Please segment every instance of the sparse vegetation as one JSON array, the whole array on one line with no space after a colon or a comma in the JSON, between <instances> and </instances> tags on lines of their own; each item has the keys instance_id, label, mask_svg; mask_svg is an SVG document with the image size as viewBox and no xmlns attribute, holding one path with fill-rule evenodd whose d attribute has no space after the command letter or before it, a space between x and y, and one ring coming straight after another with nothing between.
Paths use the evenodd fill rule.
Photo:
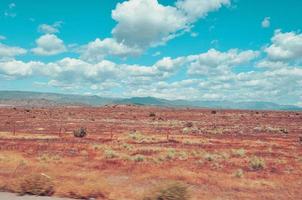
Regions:
<instances>
[{"instance_id":1,"label":"sparse vegetation","mask_svg":"<svg viewBox=\"0 0 302 200\"><path fill-rule=\"evenodd\" d=\"M150 112L149 115L149 117L156 117L156 114L154 112Z\"/></svg>"},{"instance_id":2,"label":"sparse vegetation","mask_svg":"<svg viewBox=\"0 0 302 200\"><path fill-rule=\"evenodd\" d=\"M302 157L299 143L301 115L297 116L290 112L260 112L257 116L254 111L228 110L218 111L216 116L211 114L211 110L203 109L198 110L178 108L176 109L121 105L114 107L68 107L51 109L47 108L32 108L30 113L26 113L23 108L15 110L0 108L0 116L3 121L0 125L0 190L17 193L24 193L30 189L21 191L21 182L24 174L38 174L43 171L52 183L55 196L62 197L84 199L143 199L145 191L161 185L158 189L151 190L147 197L152 200L167 199L167 192L162 192L172 184L165 183L166 180L181 181L192 185L192 192L188 190L193 199L215 199L224 198L226 193L228 199L243 199L248 196L258 199L265 197L268 191L271 198L279 198L275 194L273 188L278 187L278 193L281 197L299 199L300 195L300 185L295 182L301 177ZM84 126L88 131L87 139L75 139L72 131ZM148 116L151 111L156 113L156 120ZM285 128L291 134L285 135L279 128ZM253 127L264 127L265 131L256 131ZM193 123L193 127L185 127L187 122ZM13 134L13 124L16 125L16 135ZM174 196L169 196L168 200L178 198ZM183 129L189 134L182 134ZM10 117L2 118L8 113ZM65 120L59 122L59 117ZM269 131L268 126L274 128ZM169 139L165 137L169 132ZM162 122L158 117L164 118ZM113 132L114 138L110 137Z\"/></svg>"},{"instance_id":3,"label":"sparse vegetation","mask_svg":"<svg viewBox=\"0 0 302 200\"><path fill-rule=\"evenodd\" d=\"M244 173L242 169L239 169L235 171L234 176L238 178L242 178L244 175Z\"/></svg>"},{"instance_id":4,"label":"sparse vegetation","mask_svg":"<svg viewBox=\"0 0 302 200\"><path fill-rule=\"evenodd\" d=\"M68 189L68 196L72 198L79 199L88 199L86 200L95 199L105 199L108 194L107 190L108 190L106 185L101 181L89 181L87 182L86 182L80 186L73 187Z\"/></svg>"},{"instance_id":5,"label":"sparse vegetation","mask_svg":"<svg viewBox=\"0 0 302 200\"><path fill-rule=\"evenodd\" d=\"M252 170L260 170L265 168L265 161L261 158L255 156L251 158L249 162L249 165Z\"/></svg>"},{"instance_id":6,"label":"sparse vegetation","mask_svg":"<svg viewBox=\"0 0 302 200\"><path fill-rule=\"evenodd\" d=\"M75 137L82 138L86 136L87 134L87 132L85 128L81 127L80 129L74 131L73 133Z\"/></svg>"},{"instance_id":7,"label":"sparse vegetation","mask_svg":"<svg viewBox=\"0 0 302 200\"><path fill-rule=\"evenodd\" d=\"M238 149L233 149L232 151L232 155L238 157L243 157L245 154L245 150L242 148Z\"/></svg>"},{"instance_id":8,"label":"sparse vegetation","mask_svg":"<svg viewBox=\"0 0 302 200\"><path fill-rule=\"evenodd\" d=\"M146 158L142 155L136 155L133 159L133 161L138 162L143 162L145 159Z\"/></svg>"},{"instance_id":9,"label":"sparse vegetation","mask_svg":"<svg viewBox=\"0 0 302 200\"><path fill-rule=\"evenodd\" d=\"M185 125L186 128L190 128L193 127L193 122L187 122Z\"/></svg>"},{"instance_id":10,"label":"sparse vegetation","mask_svg":"<svg viewBox=\"0 0 302 200\"><path fill-rule=\"evenodd\" d=\"M190 198L188 188L186 185L179 183L171 183L173 184L169 184L162 186L155 191L154 191L152 195L144 197L143 200L189 200Z\"/></svg>"},{"instance_id":11,"label":"sparse vegetation","mask_svg":"<svg viewBox=\"0 0 302 200\"><path fill-rule=\"evenodd\" d=\"M207 152L204 156L204 159L208 161L213 161L215 159L215 155L208 153Z\"/></svg>"},{"instance_id":12,"label":"sparse vegetation","mask_svg":"<svg viewBox=\"0 0 302 200\"><path fill-rule=\"evenodd\" d=\"M105 157L105 158L110 159L117 158L118 157L118 153L111 149L107 149L107 151L106 149L104 153Z\"/></svg>"},{"instance_id":13,"label":"sparse vegetation","mask_svg":"<svg viewBox=\"0 0 302 200\"><path fill-rule=\"evenodd\" d=\"M54 186L52 181L50 177L44 174L32 174L28 176L27 176L21 181L20 186L20 194L25 195L25 194L43 196L51 196L54 192Z\"/></svg>"}]
</instances>

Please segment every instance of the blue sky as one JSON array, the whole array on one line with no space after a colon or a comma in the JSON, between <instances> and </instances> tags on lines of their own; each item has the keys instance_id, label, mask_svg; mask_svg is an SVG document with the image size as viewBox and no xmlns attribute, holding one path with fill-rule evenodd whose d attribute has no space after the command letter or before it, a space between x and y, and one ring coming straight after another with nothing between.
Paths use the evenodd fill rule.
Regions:
<instances>
[{"instance_id":1,"label":"blue sky","mask_svg":"<svg viewBox=\"0 0 302 200\"><path fill-rule=\"evenodd\" d=\"M284 104L302 105L302 47L301 18L302 2L298 0L277 1L243 0L135 0L122 1L114 0L67 1L61 0L28 1L18 0L13 1L1 0L0 5L0 90L21 90L84 94L94 94L113 97L150 96L171 99L249 101L269 101Z\"/></svg>"}]
</instances>

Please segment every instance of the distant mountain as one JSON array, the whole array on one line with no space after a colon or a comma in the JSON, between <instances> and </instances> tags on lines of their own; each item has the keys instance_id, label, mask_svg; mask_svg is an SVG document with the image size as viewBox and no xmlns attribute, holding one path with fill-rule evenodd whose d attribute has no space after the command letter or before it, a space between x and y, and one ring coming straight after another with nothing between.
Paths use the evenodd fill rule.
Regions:
<instances>
[{"instance_id":1,"label":"distant mountain","mask_svg":"<svg viewBox=\"0 0 302 200\"><path fill-rule=\"evenodd\" d=\"M33 92L13 91L0 91L0 103L4 104L4 102L8 103L11 102L15 102L16 105L19 101L19 103L26 106L26 102L30 105L32 101L44 101L46 106L47 106L49 102L50 105L85 105L98 106L102 105L111 104L118 99L104 98L94 95L95 96L78 95L68 94L46 93Z\"/></svg>"},{"instance_id":2,"label":"distant mountain","mask_svg":"<svg viewBox=\"0 0 302 200\"><path fill-rule=\"evenodd\" d=\"M146 105L154 106L177 107L194 107L205 108L228 109L237 109L260 110L291 110L302 111L301 107L290 105L280 105L275 103L267 102L242 102L220 101L197 101L175 100L170 100L162 99L151 97L137 97L121 99L117 98L105 98L98 96L79 95L67 94L47 93L15 91L0 91L0 105L27 106L49 106L72 105L79 105L98 106L102 106L110 104L123 104Z\"/></svg>"}]
</instances>

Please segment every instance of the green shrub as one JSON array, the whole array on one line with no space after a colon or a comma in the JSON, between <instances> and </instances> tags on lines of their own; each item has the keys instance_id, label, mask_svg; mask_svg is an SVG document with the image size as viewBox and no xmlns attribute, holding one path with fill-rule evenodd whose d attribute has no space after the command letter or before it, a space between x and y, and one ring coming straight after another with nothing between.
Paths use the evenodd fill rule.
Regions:
<instances>
[{"instance_id":1,"label":"green shrub","mask_svg":"<svg viewBox=\"0 0 302 200\"><path fill-rule=\"evenodd\" d=\"M107 159L111 159L119 157L118 156L118 154L114 151L110 149L106 149L108 150L105 150L105 156Z\"/></svg>"},{"instance_id":2,"label":"green shrub","mask_svg":"<svg viewBox=\"0 0 302 200\"><path fill-rule=\"evenodd\" d=\"M238 169L234 174L234 176L238 178L242 178L244 174L243 170L242 169Z\"/></svg>"},{"instance_id":3,"label":"green shrub","mask_svg":"<svg viewBox=\"0 0 302 200\"><path fill-rule=\"evenodd\" d=\"M245 150L242 148L238 149L234 149L232 150L232 154L233 156L242 157L245 155Z\"/></svg>"},{"instance_id":4,"label":"green shrub","mask_svg":"<svg viewBox=\"0 0 302 200\"><path fill-rule=\"evenodd\" d=\"M175 158L175 155L176 153L174 149L169 149L166 155L166 159L169 160L171 160Z\"/></svg>"},{"instance_id":5,"label":"green shrub","mask_svg":"<svg viewBox=\"0 0 302 200\"><path fill-rule=\"evenodd\" d=\"M214 161L215 157L215 155L208 153L204 155L204 159L208 161Z\"/></svg>"},{"instance_id":6,"label":"green shrub","mask_svg":"<svg viewBox=\"0 0 302 200\"><path fill-rule=\"evenodd\" d=\"M146 158L142 155L137 155L132 159L136 162L143 162L145 159Z\"/></svg>"},{"instance_id":7,"label":"green shrub","mask_svg":"<svg viewBox=\"0 0 302 200\"><path fill-rule=\"evenodd\" d=\"M260 170L265 168L265 161L261 158L254 156L256 157L251 158L249 162L249 165L252 170Z\"/></svg>"}]
</instances>

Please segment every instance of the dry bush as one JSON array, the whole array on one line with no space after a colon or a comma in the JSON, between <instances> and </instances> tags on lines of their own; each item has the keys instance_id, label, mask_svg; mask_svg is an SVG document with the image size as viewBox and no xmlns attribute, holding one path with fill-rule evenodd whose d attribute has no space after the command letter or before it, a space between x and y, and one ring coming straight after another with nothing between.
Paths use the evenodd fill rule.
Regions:
<instances>
[{"instance_id":1,"label":"dry bush","mask_svg":"<svg viewBox=\"0 0 302 200\"><path fill-rule=\"evenodd\" d=\"M44 174L31 174L23 179L20 183L20 194L25 195L25 194L43 196L51 196L54 192L54 186L52 181L51 178Z\"/></svg>"},{"instance_id":2,"label":"dry bush","mask_svg":"<svg viewBox=\"0 0 302 200\"><path fill-rule=\"evenodd\" d=\"M193 127L194 123L193 125L193 122L186 122L185 127L189 128Z\"/></svg>"},{"instance_id":3,"label":"dry bush","mask_svg":"<svg viewBox=\"0 0 302 200\"><path fill-rule=\"evenodd\" d=\"M170 183L162 186L161 186L154 191L153 190L151 195L148 195L143 198L143 200L189 200L190 198L189 192L187 186L181 183Z\"/></svg>"},{"instance_id":4,"label":"dry bush","mask_svg":"<svg viewBox=\"0 0 302 200\"><path fill-rule=\"evenodd\" d=\"M73 133L75 137L83 138L84 137L87 135L87 132L85 128L81 127L80 129L74 131Z\"/></svg>"},{"instance_id":5,"label":"dry bush","mask_svg":"<svg viewBox=\"0 0 302 200\"><path fill-rule=\"evenodd\" d=\"M154 112L150 112L149 115L149 117L156 117L156 114Z\"/></svg>"},{"instance_id":6,"label":"dry bush","mask_svg":"<svg viewBox=\"0 0 302 200\"><path fill-rule=\"evenodd\" d=\"M81 185L74 185L71 187L67 189L67 196L76 199L106 199L107 195L108 197L107 186L104 185L103 182L96 182L88 181Z\"/></svg>"}]
</instances>

